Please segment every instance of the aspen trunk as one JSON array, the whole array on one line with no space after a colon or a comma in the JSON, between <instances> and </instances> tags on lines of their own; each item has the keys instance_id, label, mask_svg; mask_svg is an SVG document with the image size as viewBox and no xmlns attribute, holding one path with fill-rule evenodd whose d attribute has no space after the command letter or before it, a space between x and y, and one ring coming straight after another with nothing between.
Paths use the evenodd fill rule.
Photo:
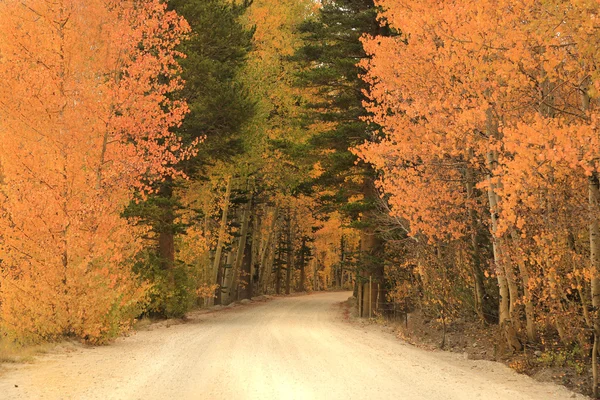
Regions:
<instances>
[{"instance_id":1,"label":"aspen trunk","mask_svg":"<svg viewBox=\"0 0 600 400\"><path fill-rule=\"evenodd\" d=\"M530 292L530 276L529 269L525 261L520 257L518 257L517 261L521 277L523 284L524 300L526 323L526 328L528 340L532 343L537 339L537 330L535 324L535 319L534 310L531 293ZM517 248L520 248L520 239L518 233L513 229L511 229L511 237Z\"/></svg>"},{"instance_id":2,"label":"aspen trunk","mask_svg":"<svg viewBox=\"0 0 600 400\"><path fill-rule=\"evenodd\" d=\"M232 178L229 176L227 183L226 191L224 201L224 205L222 213L221 222L219 228L217 242L217 246L215 252L215 257L213 261L212 271L213 275L213 281L220 286L216 288L215 296L219 298L219 305L221 298L221 288L223 272L221 268L221 260L225 237L226 230L228 221L228 217L232 184ZM217 304L216 300L214 304Z\"/></svg>"},{"instance_id":3,"label":"aspen trunk","mask_svg":"<svg viewBox=\"0 0 600 400\"><path fill-rule=\"evenodd\" d=\"M273 240L275 236L275 231L276 231L279 212L279 208L275 206L273 213L272 220L268 234L263 247L260 253L260 259L259 263L260 267L259 280L259 287L263 289L263 293L266 293L266 287L270 273L271 273L271 269L267 269L267 263L270 256L272 259L273 251Z\"/></svg>"},{"instance_id":4,"label":"aspen trunk","mask_svg":"<svg viewBox=\"0 0 600 400\"><path fill-rule=\"evenodd\" d=\"M161 267L167 274L168 283L171 290L174 290L176 282L175 281L175 275L173 270L175 265L175 246L173 225L175 221L175 213L173 209L173 205L166 201L165 204L161 206L161 218L159 224L158 250ZM167 180L160 188L159 195L164 198L169 199L173 198L173 190L171 181Z\"/></svg>"},{"instance_id":5,"label":"aspen trunk","mask_svg":"<svg viewBox=\"0 0 600 400\"><path fill-rule=\"evenodd\" d=\"M510 270L510 266L506 265L506 254L503 248L503 241L497 234L498 229L499 197L496 192L497 185L494 181L493 173L497 163L497 155L495 151L490 150L487 155L487 162L489 171L488 180L488 196L491 218L491 224L493 251L496 268L498 284L500 293L499 316L499 323L503 331L509 347L516 351L521 350L521 345L517 337L515 328L513 324L511 311L513 311L512 303L516 298L511 298L511 289L512 285L508 279L511 274L506 272ZM499 138L498 129L493 120L492 110L488 110L487 121L487 129L489 136Z\"/></svg>"},{"instance_id":6,"label":"aspen trunk","mask_svg":"<svg viewBox=\"0 0 600 400\"><path fill-rule=\"evenodd\" d=\"M275 291L278 296L281 292L281 284L282 276L281 272L282 254L282 242L280 237L278 241L277 256L276 263L275 270L276 268L275 281Z\"/></svg>"},{"instance_id":7,"label":"aspen trunk","mask_svg":"<svg viewBox=\"0 0 600 400\"><path fill-rule=\"evenodd\" d=\"M299 263L300 270L300 274L298 286L297 288L298 292L304 292L305 290L305 254L306 238L303 237L302 239Z\"/></svg>"},{"instance_id":8,"label":"aspen trunk","mask_svg":"<svg viewBox=\"0 0 600 400\"><path fill-rule=\"evenodd\" d=\"M594 398L598 398L598 367L597 365L598 361L599 341L599 335L595 330L594 335L592 354L593 378L593 394Z\"/></svg>"},{"instance_id":9,"label":"aspen trunk","mask_svg":"<svg viewBox=\"0 0 600 400\"><path fill-rule=\"evenodd\" d=\"M277 250L277 242L273 239L269 249L269 254L267 258L267 264L265 268L265 279L263 288L263 293L267 293L273 274L273 268L275 263L275 259ZM277 234L274 236L277 237Z\"/></svg>"},{"instance_id":10,"label":"aspen trunk","mask_svg":"<svg viewBox=\"0 0 600 400\"><path fill-rule=\"evenodd\" d=\"M66 222L65 226L61 233L61 239L62 251L61 258L63 269L63 275L62 280L63 288L63 292L66 296L68 294L69 260L69 252L70 248L69 243L69 233L71 224L68 203L69 181L69 177L66 166L68 161L68 155L64 147L61 146L60 152L63 159L62 170L61 174L62 180L62 187L61 192L62 197L61 206ZM59 88L60 94L62 99L66 99L65 84L66 68L64 43L65 45L65 24L59 24L58 32L60 40L59 51L60 59L59 78L60 76ZM64 117L64 110L62 107L59 112L60 130L60 135L62 140L63 135L68 134L65 124ZM65 310L70 319L70 310L69 303L65 302ZM64 9L61 4L60 11L60 20L64 20Z\"/></svg>"},{"instance_id":11,"label":"aspen trunk","mask_svg":"<svg viewBox=\"0 0 600 400\"><path fill-rule=\"evenodd\" d=\"M260 252L263 240L262 239L262 227L261 218L257 215L255 211L252 216L253 223L251 247L251 257L250 274L248 278L248 284L252 286L251 290L253 294L255 291L255 284L258 284L259 273L260 269ZM252 293L248 298L252 297Z\"/></svg>"},{"instance_id":12,"label":"aspen trunk","mask_svg":"<svg viewBox=\"0 0 600 400\"><path fill-rule=\"evenodd\" d=\"M288 210L288 220L287 247L286 272L285 294L290 295L291 285L291 279L293 271L294 265L294 228L294 221L295 217L292 218L291 212L292 211Z\"/></svg>"},{"instance_id":13,"label":"aspen trunk","mask_svg":"<svg viewBox=\"0 0 600 400\"><path fill-rule=\"evenodd\" d=\"M575 273L575 277L577 285L577 291L581 300L582 310L585 322L588 327L592 327L593 323L592 318L590 314L589 305L588 294L584 283L579 275ZM567 239L567 244L570 251L574 254L578 253L575 246L575 238L572 232L569 232ZM575 260L571 259L574 268L575 266Z\"/></svg>"},{"instance_id":14,"label":"aspen trunk","mask_svg":"<svg viewBox=\"0 0 600 400\"><path fill-rule=\"evenodd\" d=\"M339 277L338 288L342 288L343 286L344 269L345 257L345 239L344 235L342 235L340 241L340 273L339 271L340 276Z\"/></svg>"},{"instance_id":15,"label":"aspen trunk","mask_svg":"<svg viewBox=\"0 0 600 400\"><path fill-rule=\"evenodd\" d=\"M547 267L547 275L551 284L550 287L552 297L556 305L556 318L555 325L561 341L566 342L567 336L564 328L564 324L562 315L564 311L561 301L562 296L555 277L555 272L552 272L550 257L545 253L545 264ZM545 77L546 73L543 72L544 79L540 86L541 88L541 98L539 104L539 111L540 115L546 118L554 118L556 115L554 91L555 91L555 83ZM545 222L549 228L553 222L549 220L552 210L552 194L545 190L546 211ZM547 243L546 248L550 248L554 245L551 243ZM552 174L550 174L550 180L552 180Z\"/></svg>"},{"instance_id":16,"label":"aspen trunk","mask_svg":"<svg viewBox=\"0 0 600 400\"><path fill-rule=\"evenodd\" d=\"M320 290L318 282L318 278L319 264L318 259L316 256L315 259L313 263L313 289L314 291L318 291Z\"/></svg>"},{"instance_id":17,"label":"aspen trunk","mask_svg":"<svg viewBox=\"0 0 600 400\"><path fill-rule=\"evenodd\" d=\"M466 185L468 201L468 212L470 224L471 248L471 265L474 282L474 296L476 313L481 321L486 321L484 302L486 297L484 275L481 263L482 258L480 253L480 245L478 236L479 224L474 206L472 203L474 200L474 184L475 180L472 168L466 166ZM471 149L468 154L472 157L473 152Z\"/></svg>"},{"instance_id":18,"label":"aspen trunk","mask_svg":"<svg viewBox=\"0 0 600 400\"><path fill-rule=\"evenodd\" d=\"M590 259L591 285L591 294L592 312L589 317L592 322L593 337L592 360L592 370L593 380L592 389L594 398L598 398L599 394L599 388L598 353L600 349L600 246L600 180L597 172L595 170L588 179L588 201L590 222L589 227ZM580 88L581 98L581 109L587 116L590 106L590 98L587 86L591 83L589 78L582 83Z\"/></svg>"},{"instance_id":19,"label":"aspen trunk","mask_svg":"<svg viewBox=\"0 0 600 400\"><path fill-rule=\"evenodd\" d=\"M252 288L251 280L252 258L252 248L253 246L250 240L246 240L245 243L242 263L241 268L242 273L238 280L236 294L236 300L243 299L247 299L251 298L253 293Z\"/></svg>"},{"instance_id":20,"label":"aspen trunk","mask_svg":"<svg viewBox=\"0 0 600 400\"><path fill-rule=\"evenodd\" d=\"M589 228L591 280L591 291L593 314L593 323L594 345L592 356L593 382L593 387L594 397L598 396L598 349L600 338L600 314L598 310L600 310L600 223L599 219L600 201L600 182L597 174L595 171L589 179L589 189L590 223Z\"/></svg>"},{"instance_id":21,"label":"aspen trunk","mask_svg":"<svg viewBox=\"0 0 600 400\"><path fill-rule=\"evenodd\" d=\"M507 238L501 241L502 244L499 249L501 253L500 257L503 261L502 266L507 280L509 295L509 312L511 329L516 329L520 324L519 312L518 312L517 307L519 296L519 292L513 264L509 252L509 246L510 240ZM499 213L499 208L500 198L497 193L497 190L502 190L503 186L501 181L496 184L494 190L496 201L496 206ZM494 165L498 165L498 153L494 151Z\"/></svg>"},{"instance_id":22,"label":"aspen trunk","mask_svg":"<svg viewBox=\"0 0 600 400\"><path fill-rule=\"evenodd\" d=\"M220 265L218 267L217 281L216 282L218 286L216 290L214 305L218 305L223 304L223 291L228 289L224 287L227 280L227 275L231 273L231 265L233 261L233 252L228 252L224 267Z\"/></svg>"},{"instance_id":23,"label":"aspen trunk","mask_svg":"<svg viewBox=\"0 0 600 400\"><path fill-rule=\"evenodd\" d=\"M216 283L216 282L212 280L212 270L214 263L215 251L203 251L203 260L199 261L199 266L201 270L201 282L206 285L212 285ZM202 236L207 239L210 235L209 230L210 216L208 212L204 213L204 218L202 232ZM210 306L214 305L214 292L213 295L209 295L203 298L202 306ZM203 209L206 210L208 209L208 205L206 201L203 205Z\"/></svg>"},{"instance_id":24,"label":"aspen trunk","mask_svg":"<svg viewBox=\"0 0 600 400\"><path fill-rule=\"evenodd\" d=\"M447 315L447 298L448 294L447 289L448 273L448 269L447 264L442 253L442 244L436 244L436 253L438 264L438 268L440 268L442 272L442 297L439 301L440 309L440 318L442 322L443 332L442 341L439 348L444 349L446 345L447 329L446 325Z\"/></svg>"},{"instance_id":25,"label":"aspen trunk","mask_svg":"<svg viewBox=\"0 0 600 400\"><path fill-rule=\"evenodd\" d=\"M510 347L520 351L520 345L516 336L516 332L512 326L510 310L510 298L508 282L505 273L503 256L501 250L502 242L500 238L496 237L497 225L497 220L495 216L494 217L497 203L493 191L492 185L490 182L489 196L492 215L493 251L500 296L499 313L499 323L504 332L505 337Z\"/></svg>"},{"instance_id":26,"label":"aspen trunk","mask_svg":"<svg viewBox=\"0 0 600 400\"><path fill-rule=\"evenodd\" d=\"M515 275L511 261L507 254L503 254L502 258L505 260L503 264L504 269L506 276L509 292L509 312L511 324L515 327L519 325L519 321L517 309L517 302L519 298L519 293ZM501 248L502 253L503 252L507 251L506 246L507 241L502 242L506 244Z\"/></svg>"},{"instance_id":27,"label":"aspen trunk","mask_svg":"<svg viewBox=\"0 0 600 400\"><path fill-rule=\"evenodd\" d=\"M360 254L362 266L366 273L365 281L362 285L362 297L363 309L362 316L366 317L373 314L378 304L379 299L384 299L386 295L378 293L384 284L384 241L378 236L375 228L376 224L374 211L366 211L363 216L363 221L365 225L360 234ZM378 194L375 188L374 180L370 177L366 177L363 184L363 194L365 199L370 200L378 198Z\"/></svg>"},{"instance_id":28,"label":"aspen trunk","mask_svg":"<svg viewBox=\"0 0 600 400\"><path fill-rule=\"evenodd\" d=\"M568 303L569 301L563 290L560 287L558 282L556 269L552 267L551 256L549 250L554 245L550 240L545 240L543 246L543 253L544 261L543 274L548 280L552 303L554 308L553 312L555 320L555 326L561 342L566 343L569 341L567 333L565 329L565 309L562 302ZM550 226L550 222L547 217L546 222L547 226Z\"/></svg>"},{"instance_id":29,"label":"aspen trunk","mask_svg":"<svg viewBox=\"0 0 600 400\"><path fill-rule=\"evenodd\" d=\"M567 343L569 339L567 333L565 329L565 317L564 319L565 310L562 301L569 301L566 297L562 292L559 287L555 272L548 272L548 279L550 283L550 288L552 299L555 304L555 326L560 339L562 343ZM549 262L547 260L545 264L549 266Z\"/></svg>"},{"instance_id":30,"label":"aspen trunk","mask_svg":"<svg viewBox=\"0 0 600 400\"><path fill-rule=\"evenodd\" d=\"M229 291L229 301L233 301L237 300L238 294L237 292L242 264L244 260L250 223L250 217L252 206L252 198L243 207L241 218L242 223L236 253L236 257L233 265L232 272L231 287Z\"/></svg>"}]
</instances>

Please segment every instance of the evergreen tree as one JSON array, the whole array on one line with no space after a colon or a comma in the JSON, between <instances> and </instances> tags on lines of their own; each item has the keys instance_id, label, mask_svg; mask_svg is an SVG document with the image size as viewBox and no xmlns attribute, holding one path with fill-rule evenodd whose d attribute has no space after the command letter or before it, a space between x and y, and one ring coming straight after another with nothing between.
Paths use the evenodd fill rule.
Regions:
<instances>
[{"instance_id":1,"label":"evergreen tree","mask_svg":"<svg viewBox=\"0 0 600 400\"><path fill-rule=\"evenodd\" d=\"M378 35L387 34L387 28L381 26L377 19L377 9L372 0L324 0L322 7L313 18L306 21L301 28L304 35L305 45L293 57L304 66L299 78L299 85L313 87L317 94L317 100L306 104L306 125L332 126L321 130L313 136L308 147L311 160L318 162L323 172L318 178L305 183L305 187L328 194L319 198L324 211L341 211L352 221L352 225L361 230L361 249L359 271L360 288L363 301L363 315L369 315L369 303L375 309L377 301L383 302L384 249L383 242L376 231L376 222L378 194L374 185L375 175L371 167L357 160L351 149L377 136L378 128L363 121L367 113L363 105L366 84L360 77L364 72L358 64L366 56L360 38L364 35ZM373 282L371 292L369 282Z\"/></svg>"},{"instance_id":2,"label":"evergreen tree","mask_svg":"<svg viewBox=\"0 0 600 400\"><path fill-rule=\"evenodd\" d=\"M176 166L192 180L203 180L206 167L218 160L226 160L243 151L242 127L253 115L254 105L246 90L237 78L251 48L253 31L245 27L240 18L251 4L251 0L245 0L240 3L223 0L169 0L169 7L185 18L191 26L191 34L179 49L186 57L180 60L185 87L179 95L187 100L190 111L183 123L176 131L187 145L202 139L196 156ZM176 316L184 314L195 297L193 292L194 288L189 276L189 267L176 259L176 236L185 233L187 226L176 222L181 206L176 191L181 188L181 182L168 179L156 188L157 193L146 200L130 207L127 214L137 217L151 228L156 245L147 249L139 263L139 273L157 286L151 309L158 313L169 316Z\"/></svg>"}]
</instances>

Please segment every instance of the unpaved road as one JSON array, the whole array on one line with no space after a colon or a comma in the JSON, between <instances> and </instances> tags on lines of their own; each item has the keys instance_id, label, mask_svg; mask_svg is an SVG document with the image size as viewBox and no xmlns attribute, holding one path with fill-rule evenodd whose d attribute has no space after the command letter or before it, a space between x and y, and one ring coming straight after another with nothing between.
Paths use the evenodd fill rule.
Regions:
<instances>
[{"instance_id":1,"label":"unpaved road","mask_svg":"<svg viewBox=\"0 0 600 400\"><path fill-rule=\"evenodd\" d=\"M213 400L270 399L340 399L449 400L454 399L513 400L537 399L544 400L583 398L555 385L538 383L499 364L483 361L470 361L454 354L424 351L398 341L393 336L375 329L362 328L343 320L339 304L350 295L338 292L280 299L194 317L190 323L140 332L106 347L77 349L71 352L62 351L42 357L33 364L16 367L0 375L0 399L208 399Z\"/></svg>"}]
</instances>

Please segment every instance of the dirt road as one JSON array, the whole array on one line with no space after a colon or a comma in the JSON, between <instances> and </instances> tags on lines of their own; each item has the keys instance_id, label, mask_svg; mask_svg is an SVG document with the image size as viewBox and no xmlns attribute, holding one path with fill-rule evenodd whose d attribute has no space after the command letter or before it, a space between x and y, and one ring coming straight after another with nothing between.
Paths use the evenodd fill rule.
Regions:
<instances>
[{"instance_id":1,"label":"dirt road","mask_svg":"<svg viewBox=\"0 0 600 400\"><path fill-rule=\"evenodd\" d=\"M340 292L287 298L193 317L190 323L140 332L110 346L98 348L83 348L44 356L34 364L17 367L0 375L0 399L208 399L212 400L271 399L362 399L427 400L476 399L515 400L536 399L545 400L583 398L555 385L538 383L525 376L520 376L502 365L490 362L464 360L460 355L427 352L402 343L390 335L374 329L364 329L342 320L339 304L350 295Z\"/></svg>"}]
</instances>

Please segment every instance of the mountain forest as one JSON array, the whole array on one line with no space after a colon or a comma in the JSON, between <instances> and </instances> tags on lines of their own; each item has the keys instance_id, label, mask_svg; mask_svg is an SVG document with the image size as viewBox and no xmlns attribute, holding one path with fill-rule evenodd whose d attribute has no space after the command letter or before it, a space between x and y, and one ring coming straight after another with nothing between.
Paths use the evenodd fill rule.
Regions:
<instances>
[{"instance_id":1,"label":"mountain forest","mask_svg":"<svg viewBox=\"0 0 600 400\"><path fill-rule=\"evenodd\" d=\"M424 325L410 336L417 342L424 331L436 331L435 347L453 350L463 329L493 347L493 357L519 372L560 367L569 378L553 380L596 398L600 396L600 7L597 0L124 0L0 0L0 337L18 347L69 340L104 346L129 333L140 319L179 319L196 310L215 309L267 296L346 291L350 313L362 324Z\"/></svg>"}]
</instances>

